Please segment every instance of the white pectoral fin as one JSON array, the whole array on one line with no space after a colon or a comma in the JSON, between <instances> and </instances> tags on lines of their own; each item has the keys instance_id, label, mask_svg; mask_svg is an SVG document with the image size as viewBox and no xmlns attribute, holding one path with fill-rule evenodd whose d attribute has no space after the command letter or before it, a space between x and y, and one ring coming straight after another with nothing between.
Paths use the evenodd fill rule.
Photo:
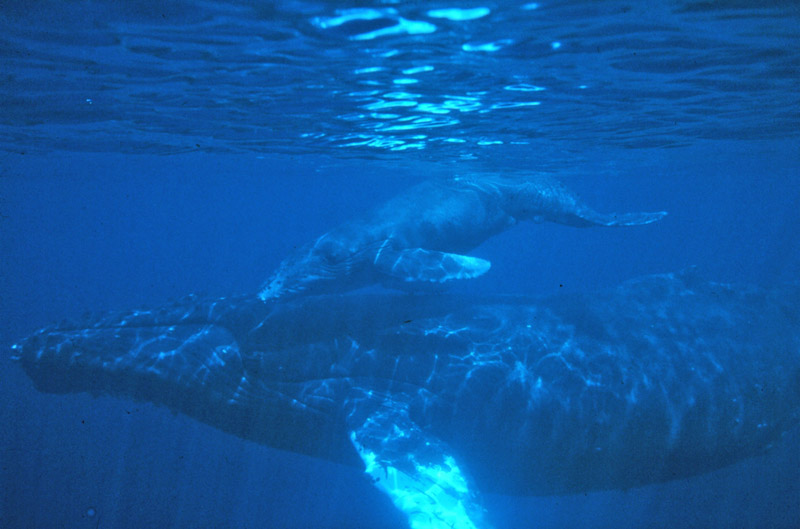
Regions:
<instances>
[{"instance_id":1,"label":"white pectoral fin","mask_svg":"<svg viewBox=\"0 0 800 529\"><path fill-rule=\"evenodd\" d=\"M419 248L399 250L386 250L379 254L375 261L375 266L383 273L406 282L432 282L441 283L455 279L467 279L477 277L487 272L491 266L490 262L480 258Z\"/></svg>"},{"instance_id":2,"label":"white pectoral fin","mask_svg":"<svg viewBox=\"0 0 800 529\"><path fill-rule=\"evenodd\" d=\"M484 511L461 468L441 441L426 434L408 418L404 410L400 409L395 413L383 411L378 417L370 417L362 426L351 431L351 441L365 465L365 470L377 488L390 497L396 507L405 514L412 529L490 529L484 520Z\"/></svg>"}]
</instances>

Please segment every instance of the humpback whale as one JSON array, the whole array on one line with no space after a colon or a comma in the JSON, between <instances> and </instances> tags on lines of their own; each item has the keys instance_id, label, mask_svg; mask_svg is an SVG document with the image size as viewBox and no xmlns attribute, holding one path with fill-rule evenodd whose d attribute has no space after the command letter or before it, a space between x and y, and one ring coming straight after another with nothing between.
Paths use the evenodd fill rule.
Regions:
<instances>
[{"instance_id":1,"label":"humpback whale","mask_svg":"<svg viewBox=\"0 0 800 529\"><path fill-rule=\"evenodd\" d=\"M407 517L411 528L483 529L491 526L491 513L484 512L480 493L547 494L626 488L704 473L762 453L800 422L800 284L787 284L768 289L707 282L690 272L643 277L597 293L537 299L526 297L474 297L353 293L299 298L286 303L266 304L255 296L206 299L191 296L159 309L106 314L46 328L13 345L13 355L41 392L89 392L157 403L233 434L266 445L361 467Z\"/></svg>"},{"instance_id":2,"label":"humpback whale","mask_svg":"<svg viewBox=\"0 0 800 529\"><path fill-rule=\"evenodd\" d=\"M612 214L598 213L584 204L560 182L542 175L524 180L492 175L480 175L422 182L363 216L347 222L300 248L283 261L258 294L262 300L288 299L299 294L318 294L344 292L377 283L391 287L417 289L457 279L475 278L488 271L491 262L465 254L489 238L524 220L547 221L575 227L608 226L632 226L652 223L662 218L667 212Z\"/></svg>"}]
</instances>

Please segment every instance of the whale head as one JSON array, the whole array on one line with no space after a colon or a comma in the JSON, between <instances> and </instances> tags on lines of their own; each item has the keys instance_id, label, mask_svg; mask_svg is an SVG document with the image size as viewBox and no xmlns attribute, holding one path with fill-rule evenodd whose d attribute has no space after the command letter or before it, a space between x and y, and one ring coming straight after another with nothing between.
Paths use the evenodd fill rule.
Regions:
<instances>
[{"instance_id":1,"label":"whale head","mask_svg":"<svg viewBox=\"0 0 800 529\"><path fill-rule=\"evenodd\" d=\"M355 252L326 236L322 236L312 244L304 246L284 260L272 276L263 286L258 297L263 301L287 300L300 295L314 295L340 292L348 288L353 271L359 268L359 252Z\"/></svg>"},{"instance_id":2,"label":"whale head","mask_svg":"<svg viewBox=\"0 0 800 529\"><path fill-rule=\"evenodd\" d=\"M337 420L339 399L329 398L321 402L303 400L307 390L316 395L320 384L328 396L336 395L344 383L332 379L329 352L323 349L298 355L296 345L317 328L318 318L300 318L295 306L270 307L251 296L232 297L208 300L193 296L187 297L157 309L97 314L45 328L12 346L12 359L20 365L40 391L59 394L85 392L95 395L121 396L163 405L237 436L270 446L353 464L357 462L349 440L341 434Z\"/></svg>"},{"instance_id":3,"label":"whale head","mask_svg":"<svg viewBox=\"0 0 800 529\"><path fill-rule=\"evenodd\" d=\"M283 299L288 299L304 293L314 294L323 292L327 289L321 289L322 285L333 281L334 275L322 273L314 265L316 260L292 262L286 259L264 285L259 293L259 298L263 301Z\"/></svg>"},{"instance_id":4,"label":"whale head","mask_svg":"<svg viewBox=\"0 0 800 529\"><path fill-rule=\"evenodd\" d=\"M325 265L324 259L312 252L300 258L293 256L283 261L279 267L264 285L259 293L259 298L263 301L283 299L287 299L303 294L323 293L327 289L321 288L326 284L334 282L335 276Z\"/></svg>"}]
</instances>

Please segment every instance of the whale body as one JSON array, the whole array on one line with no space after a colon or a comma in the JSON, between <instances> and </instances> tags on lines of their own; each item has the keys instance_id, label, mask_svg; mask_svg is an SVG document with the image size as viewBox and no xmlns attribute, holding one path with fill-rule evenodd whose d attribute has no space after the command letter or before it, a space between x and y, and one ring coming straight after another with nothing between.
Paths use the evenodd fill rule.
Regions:
<instances>
[{"instance_id":1,"label":"whale body","mask_svg":"<svg viewBox=\"0 0 800 529\"><path fill-rule=\"evenodd\" d=\"M343 292L378 283L394 288L419 289L457 279L475 278L490 270L489 261L465 254L489 238L524 220L547 221L575 227L644 225L661 219L666 212L614 214L598 213L584 204L561 183L542 175L527 179L509 178L492 175L480 175L422 182L361 217L349 221L300 248L284 260L258 294L262 300L286 300L301 294L319 294Z\"/></svg>"},{"instance_id":2,"label":"whale body","mask_svg":"<svg viewBox=\"0 0 800 529\"><path fill-rule=\"evenodd\" d=\"M800 422L800 285L792 284L769 289L706 282L688 272L644 277L598 293L549 298L376 295L351 294L298 299L290 303L266 304L253 295L210 300L190 297L160 309L110 314L47 328L16 344L13 353L40 391L60 393L86 391L158 403L248 440L363 468L377 486L407 515L411 528L490 528L491 515L484 512L479 493L550 494L634 487L704 473L762 453Z\"/></svg>"}]
</instances>

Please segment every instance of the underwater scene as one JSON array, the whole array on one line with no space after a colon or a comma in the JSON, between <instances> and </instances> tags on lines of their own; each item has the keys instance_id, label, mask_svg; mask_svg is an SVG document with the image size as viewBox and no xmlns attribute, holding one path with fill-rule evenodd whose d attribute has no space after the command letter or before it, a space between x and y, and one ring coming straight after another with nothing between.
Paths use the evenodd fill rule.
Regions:
<instances>
[{"instance_id":1,"label":"underwater scene","mask_svg":"<svg viewBox=\"0 0 800 529\"><path fill-rule=\"evenodd\" d=\"M800 524L800 20L799 3L722 0L483 2L184 0L36 0L0 4L0 454L0 528L416 529L669 528L797 528Z\"/></svg>"}]
</instances>

